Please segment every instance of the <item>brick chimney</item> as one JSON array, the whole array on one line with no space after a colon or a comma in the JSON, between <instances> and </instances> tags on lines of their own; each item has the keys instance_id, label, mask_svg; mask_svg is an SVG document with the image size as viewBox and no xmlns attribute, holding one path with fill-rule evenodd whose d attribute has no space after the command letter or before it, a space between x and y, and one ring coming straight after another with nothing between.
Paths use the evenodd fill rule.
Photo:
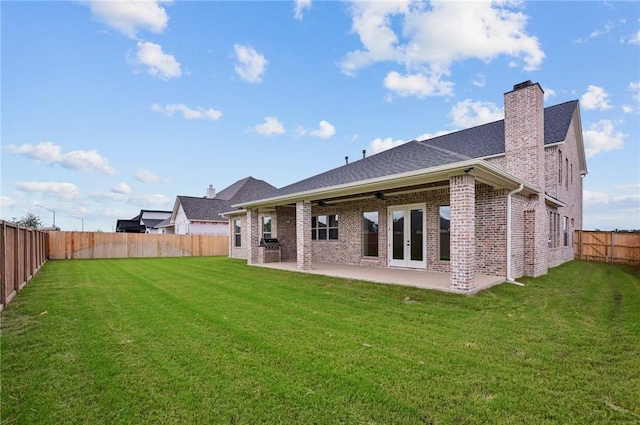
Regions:
<instances>
[{"instance_id":1,"label":"brick chimney","mask_svg":"<svg viewBox=\"0 0 640 425\"><path fill-rule=\"evenodd\" d=\"M529 183L544 189L544 107L543 102L544 92L538 83L532 83L530 80L514 85L513 91L504 94L505 112L505 147L506 169L510 173Z\"/></svg>"}]
</instances>

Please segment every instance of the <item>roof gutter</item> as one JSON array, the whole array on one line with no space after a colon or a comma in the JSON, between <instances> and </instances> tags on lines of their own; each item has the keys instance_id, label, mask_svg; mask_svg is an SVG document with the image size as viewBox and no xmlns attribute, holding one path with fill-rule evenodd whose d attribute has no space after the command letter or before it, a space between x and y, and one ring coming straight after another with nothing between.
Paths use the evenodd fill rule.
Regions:
<instances>
[{"instance_id":1,"label":"roof gutter","mask_svg":"<svg viewBox=\"0 0 640 425\"><path fill-rule=\"evenodd\" d=\"M532 194L542 193L541 189L527 183L497 167L481 159L472 159L439 166L379 177L299 192L232 205L232 207L244 209L279 205L291 203L301 200L310 201L342 196L349 196L367 192L383 191L400 187L422 184L428 181L436 181L465 173L474 175L477 181L501 189L511 189L522 184L525 193Z\"/></svg>"}]
</instances>

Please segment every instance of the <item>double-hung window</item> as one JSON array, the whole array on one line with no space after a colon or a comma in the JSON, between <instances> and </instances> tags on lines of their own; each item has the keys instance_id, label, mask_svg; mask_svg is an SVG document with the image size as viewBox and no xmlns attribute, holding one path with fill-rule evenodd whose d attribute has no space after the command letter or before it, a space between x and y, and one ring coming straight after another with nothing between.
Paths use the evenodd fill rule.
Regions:
<instances>
[{"instance_id":1,"label":"double-hung window","mask_svg":"<svg viewBox=\"0 0 640 425\"><path fill-rule=\"evenodd\" d=\"M235 219L234 222L234 246L237 247L241 247L241 234L242 224L241 219Z\"/></svg>"},{"instance_id":2,"label":"double-hung window","mask_svg":"<svg viewBox=\"0 0 640 425\"><path fill-rule=\"evenodd\" d=\"M312 240L338 240L338 214L334 214L330 215L322 215L312 216Z\"/></svg>"},{"instance_id":3,"label":"double-hung window","mask_svg":"<svg viewBox=\"0 0 640 425\"><path fill-rule=\"evenodd\" d=\"M262 220L262 227L263 231L262 234L263 239L270 239L272 236L272 218L269 216L264 216Z\"/></svg>"}]
</instances>

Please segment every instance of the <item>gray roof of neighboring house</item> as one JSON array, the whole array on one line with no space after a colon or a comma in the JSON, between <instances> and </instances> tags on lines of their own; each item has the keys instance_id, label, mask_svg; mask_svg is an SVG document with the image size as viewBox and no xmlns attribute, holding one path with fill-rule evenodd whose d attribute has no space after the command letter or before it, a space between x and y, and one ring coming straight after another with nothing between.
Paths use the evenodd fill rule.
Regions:
<instances>
[{"instance_id":1,"label":"gray roof of neighboring house","mask_svg":"<svg viewBox=\"0 0 640 425\"><path fill-rule=\"evenodd\" d=\"M243 202L250 199L254 199L261 196L265 193L274 191L276 188L270 184L262 180L258 180L250 176L236 182L219 192L214 198L230 201L233 203Z\"/></svg>"},{"instance_id":2,"label":"gray roof of neighboring house","mask_svg":"<svg viewBox=\"0 0 640 425\"><path fill-rule=\"evenodd\" d=\"M236 210L231 205L247 201L245 200L263 198L267 194L272 192L277 189L265 181L256 179L252 177L247 177L236 182L221 191L213 198L182 196L177 197L186 215L189 220L216 221L229 221L220 214L226 212Z\"/></svg>"},{"instance_id":3,"label":"gray roof of neighboring house","mask_svg":"<svg viewBox=\"0 0 640 425\"><path fill-rule=\"evenodd\" d=\"M143 219L142 222L146 228L154 228L159 224L165 220L163 219Z\"/></svg>"},{"instance_id":4,"label":"gray roof of neighboring house","mask_svg":"<svg viewBox=\"0 0 640 425\"><path fill-rule=\"evenodd\" d=\"M226 221L228 220L220 215L220 214L230 209L230 205L228 201L220 199L214 198L183 196L177 196L178 199L185 213L186 217L190 220L215 221Z\"/></svg>"},{"instance_id":5,"label":"gray roof of neighboring house","mask_svg":"<svg viewBox=\"0 0 640 425\"><path fill-rule=\"evenodd\" d=\"M253 201L308 191L412 171L440 166L471 159L503 154L505 150L504 119L486 124L421 141L414 140L385 151L308 178L278 189L247 199ZM550 107L544 108L545 130L544 141L545 145L563 141L566 136L578 102L574 100ZM230 202L235 205L240 202Z\"/></svg>"},{"instance_id":6,"label":"gray roof of neighboring house","mask_svg":"<svg viewBox=\"0 0 640 425\"><path fill-rule=\"evenodd\" d=\"M163 220L155 226L156 228L165 227L169 227L173 226L171 223L171 217L169 217Z\"/></svg>"}]
</instances>

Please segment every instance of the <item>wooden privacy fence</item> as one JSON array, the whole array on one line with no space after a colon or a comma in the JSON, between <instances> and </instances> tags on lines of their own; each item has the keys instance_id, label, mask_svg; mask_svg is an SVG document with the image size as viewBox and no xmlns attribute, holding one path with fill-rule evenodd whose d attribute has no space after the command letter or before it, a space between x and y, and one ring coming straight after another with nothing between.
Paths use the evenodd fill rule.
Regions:
<instances>
[{"instance_id":1,"label":"wooden privacy fence","mask_svg":"<svg viewBox=\"0 0 640 425\"><path fill-rule=\"evenodd\" d=\"M593 261L640 265L640 233L617 232L595 231L586 231L576 230L574 237L574 245L575 258L589 261Z\"/></svg>"},{"instance_id":2,"label":"wooden privacy fence","mask_svg":"<svg viewBox=\"0 0 640 425\"><path fill-rule=\"evenodd\" d=\"M48 259L76 259L166 257L197 256L219 256L228 255L229 249L229 237L225 235L172 235L125 233L77 232L56 232L48 232Z\"/></svg>"},{"instance_id":3,"label":"wooden privacy fence","mask_svg":"<svg viewBox=\"0 0 640 425\"><path fill-rule=\"evenodd\" d=\"M0 268L0 309L4 308L9 301L28 283L46 261L46 232L31 228L21 227L16 224L0 220L0 257L2 261Z\"/></svg>"}]
</instances>

